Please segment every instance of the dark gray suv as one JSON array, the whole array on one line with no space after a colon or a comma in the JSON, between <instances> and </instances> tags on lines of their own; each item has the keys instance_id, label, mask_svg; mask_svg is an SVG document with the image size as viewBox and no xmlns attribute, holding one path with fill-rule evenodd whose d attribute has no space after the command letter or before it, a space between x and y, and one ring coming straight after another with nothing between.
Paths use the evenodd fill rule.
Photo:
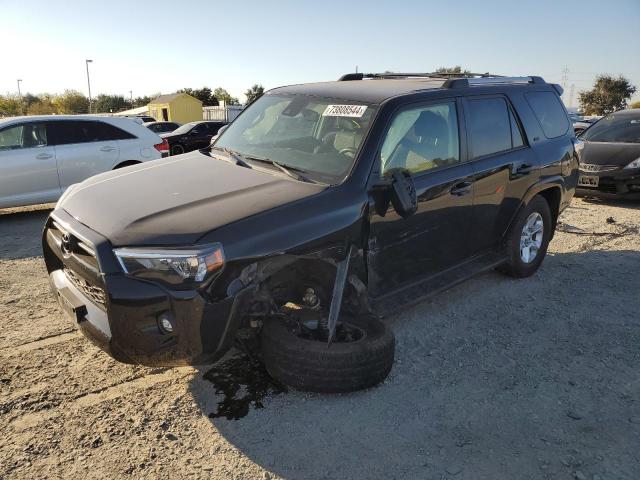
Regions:
<instances>
[{"instance_id":1,"label":"dark gray suv","mask_svg":"<svg viewBox=\"0 0 640 480\"><path fill-rule=\"evenodd\" d=\"M560 212L570 203L577 184L579 145L559 96L562 90L538 77L446 76L435 74L350 74L335 82L297 85L273 89L254 102L207 148L145 166L104 174L69 189L52 213L44 229L44 254L54 294L83 333L119 361L163 366L212 362L234 345L254 345L272 376L298 389L328 392L350 391L375 385L387 376L394 362L394 336L381 318L487 269L497 268L514 277L531 276L542 264Z\"/></svg>"}]
</instances>

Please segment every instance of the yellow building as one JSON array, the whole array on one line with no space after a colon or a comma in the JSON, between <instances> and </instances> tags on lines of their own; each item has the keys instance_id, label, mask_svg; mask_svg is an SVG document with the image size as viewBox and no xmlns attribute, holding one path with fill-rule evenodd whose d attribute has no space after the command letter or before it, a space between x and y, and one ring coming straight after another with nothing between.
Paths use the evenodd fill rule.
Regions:
<instances>
[{"instance_id":1,"label":"yellow building","mask_svg":"<svg viewBox=\"0 0 640 480\"><path fill-rule=\"evenodd\" d=\"M173 94L161 95L152 101L148 106L150 116L154 118L158 121L170 121L177 122L182 124L203 119L202 102L199 100L185 93L175 93Z\"/></svg>"}]
</instances>

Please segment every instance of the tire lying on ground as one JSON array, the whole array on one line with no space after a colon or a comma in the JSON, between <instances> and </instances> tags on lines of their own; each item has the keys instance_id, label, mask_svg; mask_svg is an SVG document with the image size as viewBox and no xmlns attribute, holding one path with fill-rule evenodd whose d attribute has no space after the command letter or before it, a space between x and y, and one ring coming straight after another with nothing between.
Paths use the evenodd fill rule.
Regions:
<instances>
[{"instance_id":1,"label":"tire lying on ground","mask_svg":"<svg viewBox=\"0 0 640 480\"><path fill-rule=\"evenodd\" d=\"M391 370L394 358L395 340L392 332L380 321L372 317L363 316L358 318L350 317L342 319L343 323L362 332L362 336L356 340L348 342L333 342L329 347L326 342L299 337L294 329L281 318L270 318L265 321L261 334L262 352L266 368L270 375L284 384L303 391L330 393L350 392L371 387L383 381Z\"/></svg>"}]
</instances>

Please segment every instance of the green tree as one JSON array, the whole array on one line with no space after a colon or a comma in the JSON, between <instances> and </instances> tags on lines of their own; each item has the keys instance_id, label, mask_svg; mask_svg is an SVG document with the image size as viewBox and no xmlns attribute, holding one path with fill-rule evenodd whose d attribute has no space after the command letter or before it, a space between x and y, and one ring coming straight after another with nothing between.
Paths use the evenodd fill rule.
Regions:
<instances>
[{"instance_id":1,"label":"green tree","mask_svg":"<svg viewBox=\"0 0 640 480\"><path fill-rule=\"evenodd\" d=\"M586 114L593 115L603 115L626 108L628 99L635 93L636 87L631 84L629 80L620 75L616 78L608 75L598 75L596 79L593 89L579 93L579 101L582 108Z\"/></svg>"},{"instance_id":2,"label":"green tree","mask_svg":"<svg viewBox=\"0 0 640 480\"><path fill-rule=\"evenodd\" d=\"M146 106L154 99L158 97L161 93L156 93L156 94L149 96L144 96L138 97L134 99L134 108L136 108Z\"/></svg>"},{"instance_id":3,"label":"green tree","mask_svg":"<svg viewBox=\"0 0 640 480\"><path fill-rule=\"evenodd\" d=\"M239 102L237 98L231 96L224 88L218 87L213 92L213 96L220 102L224 102L228 105L239 105Z\"/></svg>"},{"instance_id":4,"label":"green tree","mask_svg":"<svg viewBox=\"0 0 640 480\"><path fill-rule=\"evenodd\" d=\"M93 105L93 112L104 113L117 112L129 109L131 106L130 101L121 95L110 95L100 94L95 99Z\"/></svg>"},{"instance_id":5,"label":"green tree","mask_svg":"<svg viewBox=\"0 0 640 480\"><path fill-rule=\"evenodd\" d=\"M87 113L89 108L89 100L81 93L75 90L65 90L64 93L54 98L53 102L57 110L57 113L64 114L76 114Z\"/></svg>"},{"instance_id":6,"label":"green tree","mask_svg":"<svg viewBox=\"0 0 640 480\"><path fill-rule=\"evenodd\" d=\"M7 116L15 116L20 114L21 108L20 101L17 95L0 96L0 117Z\"/></svg>"},{"instance_id":7,"label":"green tree","mask_svg":"<svg viewBox=\"0 0 640 480\"><path fill-rule=\"evenodd\" d=\"M464 69L463 70L461 66L456 66L452 67L439 67L436 71L436 73L451 74L459 74L466 75L472 73L468 70Z\"/></svg>"},{"instance_id":8,"label":"green tree","mask_svg":"<svg viewBox=\"0 0 640 480\"><path fill-rule=\"evenodd\" d=\"M54 104L55 98L53 95L44 93L46 94L39 94L36 98L38 99L31 102L27 109L27 114L32 115L42 115L60 113L55 103Z\"/></svg>"},{"instance_id":9,"label":"green tree","mask_svg":"<svg viewBox=\"0 0 640 480\"><path fill-rule=\"evenodd\" d=\"M218 102L214 95L209 87L204 87L200 89L183 88L177 92L180 93L185 93L190 95L195 98L199 99L203 104L203 106L217 106Z\"/></svg>"},{"instance_id":10,"label":"green tree","mask_svg":"<svg viewBox=\"0 0 640 480\"><path fill-rule=\"evenodd\" d=\"M252 87L245 92L245 95L247 99L246 101L247 105L250 104L259 98L264 94L264 88L262 85L258 84L254 84Z\"/></svg>"}]
</instances>

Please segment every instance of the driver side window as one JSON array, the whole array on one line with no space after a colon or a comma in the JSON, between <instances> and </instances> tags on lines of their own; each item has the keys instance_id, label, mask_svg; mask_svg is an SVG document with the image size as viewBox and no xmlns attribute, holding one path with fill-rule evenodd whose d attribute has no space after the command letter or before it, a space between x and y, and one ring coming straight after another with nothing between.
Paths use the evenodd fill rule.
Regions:
<instances>
[{"instance_id":1,"label":"driver side window","mask_svg":"<svg viewBox=\"0 0 640 480\"><path fill-rule=\"evenodd\" d=\"M416 173L453 165L460 163L458 120L455 101L434 104L406 109L396 114L387 132L381 151L381 176L388 176L393 170L400 169Z\"/></svg>"}]
</instances>

